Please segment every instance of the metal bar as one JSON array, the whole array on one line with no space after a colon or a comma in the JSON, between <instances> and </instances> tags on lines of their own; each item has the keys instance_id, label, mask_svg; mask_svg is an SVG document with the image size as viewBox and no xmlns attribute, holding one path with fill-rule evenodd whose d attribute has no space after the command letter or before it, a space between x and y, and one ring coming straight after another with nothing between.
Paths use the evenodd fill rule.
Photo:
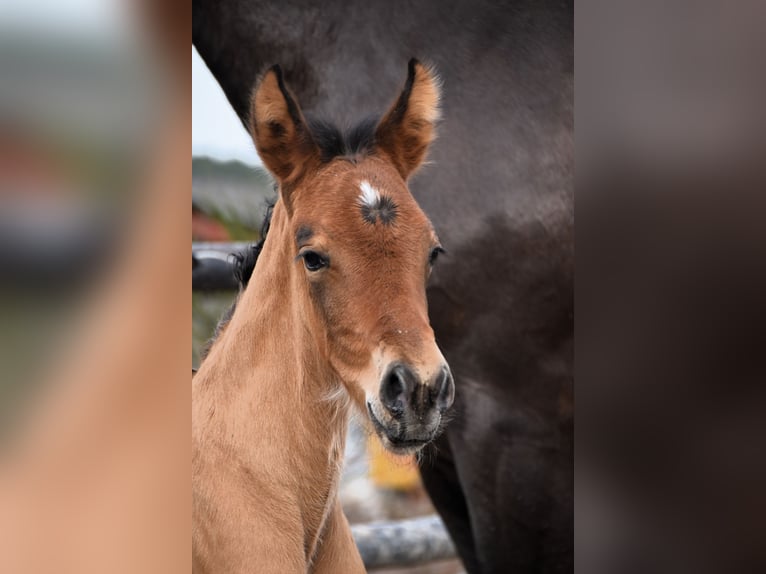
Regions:
<instances>
[{"instance_id":1,"label":"metal bar","mask_svg":"<svg viewBox=\"0 0 766 574\"><path fill-rule=\"evenodd\" d=\"M399 521L376 522L351 525L352 533L367 569L421 564L427 562L450 559L456 556L455 548L441 519L435 515Z\"/></svg>"},{"instance_id":2,"label":"metal bar","mask_svg":"<svg viewBox=\"0 0 766 574\"><path fill-rule=\"evenodd\" d=\"M241 251L253 243L254 242L192 242L192 252L202 257L206 256L209 254L215 254L226 257L228 254Z\"/></svg>"},{"instance_id":3,"label":"metal bar","mask_svg":"<svg viewBox=\"0 0 766 574\"><path fill-rule=\"evenodd\" d=\"M233 268L230 258L231 254L245 249L250 244L246 242L222 243L213 243L197 242L192 244L193 263L192 268L192 290L200 291L236 290L238 286L233 275Z\"/></svg>"}]
</instances>

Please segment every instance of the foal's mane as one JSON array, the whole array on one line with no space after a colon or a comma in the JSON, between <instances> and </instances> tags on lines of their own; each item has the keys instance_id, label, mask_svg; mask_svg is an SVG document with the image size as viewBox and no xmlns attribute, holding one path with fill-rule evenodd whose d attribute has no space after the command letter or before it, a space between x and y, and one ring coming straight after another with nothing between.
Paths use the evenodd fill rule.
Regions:
<instances>
[{"instance_id":1,"label":"foal's mane","mask_svg":"<svg viewBox=\"0 0 766 574\"><path fill-rule=\"evenodd\" d=\"M239 286L239 295L223 314L217 324L211 337L202 348L200 354L200 360L204 361L213 345L234 314L239 296L244 290L252 276L258 258L263 248L270 226L273 210L276 200L270 200L267 204L266 213L261 227L260 240L256 243L247 246L244 250L230 254L232 265L232 272Z\"/></svg>"},{"instance_id":2,"label":"foal's mane","mask_svg":"<svg viewBox=\"0 0 766 574\"><path fill-rule=\"evenodd\" d=\"M233 274L239 285L240 292L246 287L253 273L258 258L263 248L270 226L273 210L276 200L272 200L267 204L267 208L264 220L261 227L260 240L256 243L248 246L242 251L230 254L233 266Z\"/></svg>"},{"instance_id":3,"label":"foal's mane","mask_svg":"<svg viewBox=\"0 0 766 574\"><path fill-rule=\"evenodd\" d=\"M322 162L326 163L337 157L341 157L353 161L358 157L371 153L375 146L375 131L380 118L376 116L369 116L352 127L342 130L335 125L316 118L307 118L308 127L313 140L320 151Z\"/></svg>"},{"instance_id":4,"label":"foal's mane","mask_svg":"<svg viewBox=\"0 0 766 574\"><path fill-rule=\"evenodd\" d=\"M375 145L375 130L379 119L373 115L345 130L331 123L313 118L307 118L307 123L312 139L319 149L322 163L327 163L336 158L342 158L354 162L358 158L373 152ZM276 200L268 202L266 214L261 229L261 237L258 242L248 246L242 251L231 254L234 275L239 285L239 294L245 289L250 280L269 231L273 210ZM210 349L230 320L236 309L236 299L220 319L211 338L205 345L201 352L201 360L205 359Z\"/></svg>"}]
</instances>

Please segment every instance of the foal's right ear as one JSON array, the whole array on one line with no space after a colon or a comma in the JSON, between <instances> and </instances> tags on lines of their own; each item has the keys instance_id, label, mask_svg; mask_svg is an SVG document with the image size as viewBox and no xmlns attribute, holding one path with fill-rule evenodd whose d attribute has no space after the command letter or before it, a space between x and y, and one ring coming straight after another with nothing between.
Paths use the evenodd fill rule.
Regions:
<instances>
[{"instance_id":1,"label":"foal's right ear","mask_svg":"<svg viewBox=\"0 0 766 574\"><path fill-rule=\"evenodd\" d=\"M405 86L398 99L379 124L376 131L376 140L378 147L388 155L405 181L424 161L428 147L436 137L435 126L440 116L440 82L434 70L423 65L415 59L411 59L408 68L408 76Z\"/></svg>"},{"instance_id":2,"label":"foal's right ear","mask_svg":"<svg viewBox=\"0 0 766 574\"><path fill-rule=\"evenodd\" d=\"M273 173L280 183L290 183L299 178L319 156L318 149L312 138L302 113L294 97L285 85L281 68L277 64L267 71L257 84L251 98L250 117L250 131L259 154L266 167Z\"/></svg>"}]
</instances>

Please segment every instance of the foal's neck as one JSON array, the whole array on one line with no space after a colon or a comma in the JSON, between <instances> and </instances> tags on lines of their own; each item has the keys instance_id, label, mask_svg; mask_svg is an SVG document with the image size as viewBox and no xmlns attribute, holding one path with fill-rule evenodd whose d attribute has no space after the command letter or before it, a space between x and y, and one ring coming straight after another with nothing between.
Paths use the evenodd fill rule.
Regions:
<instances>
[{"instance_id":1,"label":"foal's neck","mask_svg":"<svg viewBox=\"0 0 766 574\"><path fill-rule=\"evenodd\" d=\"M276 475L279 493L298 505L308 539L316 540L335 497L344 451L350 399L323 352L324 339L318 336L301 295L303 277L297 274L294 250L283 211L275 208L272 227L248 287L241 296L232 319L212 348L195 378L194 405L195 431L208 446L219 452L234 453L243 469L257 477L261 490Z\"/></svg>"}]
</instances>

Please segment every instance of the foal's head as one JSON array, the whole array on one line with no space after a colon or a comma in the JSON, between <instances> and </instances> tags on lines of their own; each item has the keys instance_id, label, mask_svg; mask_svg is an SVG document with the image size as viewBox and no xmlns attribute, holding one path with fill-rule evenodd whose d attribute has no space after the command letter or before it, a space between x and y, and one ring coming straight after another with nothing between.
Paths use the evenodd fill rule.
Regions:
<instances>
[{"instance_id":1,"label":"foal's head","mask_svg":"<svg viewBox=\"0 0 766 574\"><path fill-rule=\"evenodd\" d=\"M264 75L253 94L250 127L261 159L278 180L280 197L269 239L282 242L286 255L280 264L289 265L290 284L282 286L297 293L301 317L329 366L359 407L366 411L386 447L398 452L414 452L433 438L438 430L444 413L454 401L454 385L450 370L437 346L428 319L425 286L441 246L433 228L407 188L407 179L420 165L434 136L434 125L438 117L439 83L433 72L412 59L403 92L380 122L357 130L350 148L337 131L308 124L276 65ZM282 220L282 239L273 238L277 217Z\"/></svg>"}]
</instances>

